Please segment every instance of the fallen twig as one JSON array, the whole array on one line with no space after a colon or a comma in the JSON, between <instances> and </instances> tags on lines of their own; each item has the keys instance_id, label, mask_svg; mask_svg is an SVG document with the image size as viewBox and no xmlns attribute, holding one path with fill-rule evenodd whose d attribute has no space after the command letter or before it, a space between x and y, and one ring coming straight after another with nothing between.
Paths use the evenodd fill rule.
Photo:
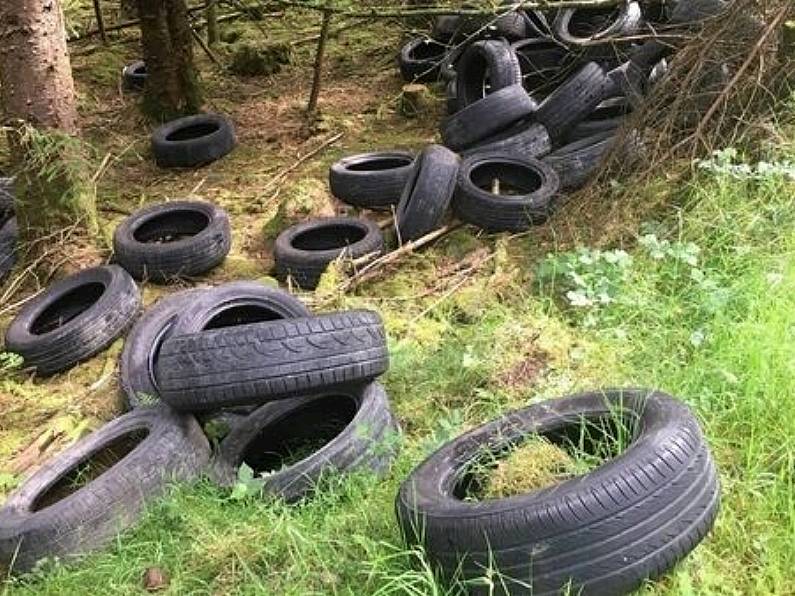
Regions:
<instances>
[{"instance_id":1,"label":"fallen twig","mask_svg":"<svg viewBox=\"0 0 795 596\"><path fill-rule=\"evenodd\" d=\"M353 288L360 284L377 276L386 265L393 263L405 256L412 253L416 250L433 242L464 225L460 222L456 222L445 226L426 235L416 240L409 241L401 246L397 249L382 256L370 262L343 283L339 289L343 292ZM353 262L355 266L361 263L360 259Z\"/></svg>"}]
</instances>

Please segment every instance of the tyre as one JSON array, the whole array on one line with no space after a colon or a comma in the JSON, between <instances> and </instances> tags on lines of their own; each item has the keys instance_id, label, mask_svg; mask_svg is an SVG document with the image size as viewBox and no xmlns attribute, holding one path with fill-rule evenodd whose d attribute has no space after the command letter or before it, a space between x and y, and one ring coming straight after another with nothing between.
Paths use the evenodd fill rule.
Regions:
<instances>
[{"instance_id":1,"label":"tyre","mask_svg":"<svg viewBox=\"0 0 795 596\"><path fill-rule=\"evenodd\" d=\"M415 161L412 174L405 187L395 213L395 225L400 243L418 239L440 227L455 190L456 178L460 162L459 157L451 151L439 145L429 145L421 153Z\"/></svg>"},{"instance_id":2,"label":"tyre","mask_svg":"<svg viewBox=\"0 0 795 596\"><path fill-rule=\"evenodd\" d=\"M622 594L631 592L649 578L659 577L687 555L708 533L718 513L720 493L716 469L696 418L683 403L663 393L643 390L618 390L590 393L543 402L509 414L473 430L442 447L415 469L401 487L396 501L399 521L409 544L423 544L432 564L449 577L458 571L464 580L497 576L500 594ZM581 443L587 452L589 446L578 438L598 444L625 424L635 427L625 451L594 470L551 486L511 497L470 502L463 499L479 465L484 466L532 436L541 436L559 446ZM475 594L489 594L485 582L470 591Z\"/></svg>"},{"instance_id":3,"label":"tyre","mask_svg":"<svg viewBox=\"0 0 795 596\"><path fill-rule=\"evenodd\" d=\"M610 81L603 68L594 62L590 62L584 66L541 102L535 114L536 120L546 128L554 145L558 145L572 128L587 117L606 96L610 86Z\"/></svg>"},{"instance_id":4,"label":"tyre","mask_svg":"<svg viewBox=\"0 0 795 596\"><path fill-rule=\"evenodd\" d=\"M388 369L388 357L384 328L380 318L376 313L365 311L352 311L305 318L257 323L166 338L156 365L156 376L163 400L177 410L197 412L214 410L237 405L256 405L277 399L315 394L373 379Z\"/></svg>"},{"instance_id":5,"label":"tyre","mask_svg":"<svg viewBox=\"0 0 795 596\"><path fill-rule=\"evenodd\" d=\"M236 483L240 466L244 463L264 477L263 495L279 497L289 502L295 502L311 493L324 476L366 470L382 475L387 472L397 452L397 441L400 431L383 387L374 382L362 386L319 396L302 397L265 404L239 423L220 444L210 472L211 477L222 486L232 486ZM308 447L312 448L312 453L295 461L295 453L305 454Z\"/></svg>"},{"instance_id":6,"label":"tyre","mask_svg":"<svg viewBox=\"0 0 795 596\"><path fill-rule=\"evenodd\" d=\"M610 7L596 10L571 8L559 10L553 24L554 35L561 41L569 45L580 45L599 40L631 36L639 30L643 23L643 17L640 5L634 1L622 3L619 7Z\"/></svg>"},{"instance_id":7,"label":"tyre","mask_svg":"<svg viewBox=\"0 0 795 596\"><path fill-rule=\"evenodd\" d=\"M538 106L520 85L513 85L490 94L483 99L463 108L455 114L444 120L441 127L441 133L445 146L454 151L464 150L526 118L534 112Z\"/></svg>"},{"instance_id":8,"label":"tyre","mask_svg":"<svg viewBox=\"0 0 795 596\"><path fill-rule=\"evenodd\" d=\"M489 232L522 231L545 221L549 216L552 201L559 188L558 178L552 168L533 158L501 153L478 153L464 160L459 172L458 186L453 204L454 211L459 218ZM500 182L500 191L495 193L492 185L496 179Z\"/></svg>"},{"instance_id":9,"label":"tyre","mask_svg":"<svg viewBox=\"0 0 795 596\"><path fill-rule=\"evenodd\" d=\"M113 242L116 261L136 279L163 283L189 277L196 277L211 270L223 262L231 247L231 231L229 217L225 211L211 203L195 201L175 201L145 207L124 220L115 230Z\"/></svg>"},{"instance_id":10,"label":"tyre","mask_svg":"<svg viewBox=\"0 0 795 596\"><path fill-rule=\"evenodd\" d=\"M12 217L15 212L14 199L14 178L0 177L0 224L2 224Z\"/></svg>"},{"instance_id":11,"label":"tyre","mask_svg":"<svg viewBox=\"0 0 795 596\"><path fill-rule=\"evenodd\" d=\"M727 10L730 4L727 0L679 0L671 11L670 24L677 25L695 23L720 16L723 12Z\"/></svg>"},{"instance_id":12,"label":"tyre","mask_svg":"<svg viewBox=\"0 0 795 596\"><path fill-rule=\"evenodd\" d=\"M122 399L127 410L162 404L154 373L154 366L163 341L170 333L179 315L193 303L204 290L194 289L179 292L163 297L154 305L145 311L134 325L125 339L124 346L119 362L119 382Z\"/></svg>"},{"instance_id":13,"label":"tyre","mask_svg":"<svg viewBox=\"0 0 795 596\"><path fill-rule=\"evenodd\" d=\"M97 354L114 342L130 325L138 314L141 304L140 293L132 278L121 267L112 265L87 269L57 282L25 306L13 320L5 335L5 349L23 356L25 367L34 368L39 375L51 375L65 370Z\"/></svg>"},{"instance_id":14,"label":"tyre","mask_svg":"<svg viewBox=\"0 0 795 596\"><path fill-rule=\"evenodd\" d=\"M584 138L563 146L546 156L543 161L554 169L558 176L560 183L560 191L569 192L582 188L594 175L610 151L614 147L618 136L612 131L606 131L589 137Z\"/></svg>"},{"instance_id":15,"label":"tyre","mask_svg":"<svg viewBox=\"0 0 795 596\"><path fill-rule=\"evenodd\" d=\"M19 574L32 570L38 561L48 557L69 558L95 550L112 543L121 531L134 525L154 499L164 494L171 482L193 480L204 470L209 459L209 445L193 417L177 414L166 408L150 408L128 413L114 420L52 459L30 477L6 502L0 513L0 564Z\"/></svg>"},{"instance_id":16,"label":"tyre","mask_svg":"<svg viewBox=\"0 0 795 596\"><path fill-rule=\"evenodd\" d=\"M440 72L440 79L449 82L457 78L457 71L458 63L467 46L463 44L459 44L450 49L441 65Z\"/></svg>"},{"instance_id":17,"label":"tyre","mask_svg":"<svg viewBox=\"0 0 795 596\"><path fill-rule=\"evenodd\" d=\"M515 43L512 47L517 56L522 76L522 83L526 91L532 96L538 98L543 98L547 96L564 82L570 73L573 62L571 55L567 49L555 42L545 39L529 39Z\"/></svg>"},{"instance_id":18,"label":"tyre","mask_svg":"<svg viewBox=\"0 0 795 596\"><path fill-rule=\"evenodd\" d=\"M462 157L468 157L477 153L506 153L522 157L541 157L551 152L551 141L545 128L541 125L534 122L530 119L518 123L502 132L487 138L468 150L461 153Z\"/></svg>"},{"instance_id":19,"label":"tyre","mask_svg":"<svg viewBox=\"0 0 795 596\"><path fill-rule=\"evenodd\" d=\"M602 133L610 132L615 133L621 127L632 112L632 105L626 97L615 97L604 101L583 121L574 128L566 137L566 143L570 143Z\"/></svg>"},{"instance_id":20,"label":"tyre","mask_svg":"<svg viewBox=\"0 0 795 596\"><path fill-rule=\"evenodd\" d=\"M148 76L145 62L141 61L136 61L124 67L122 74L122 80L124 88L135 91L142 91L145 87Z\"/></svg>"},{"instance_id":21,"label":"tyre","mask_svg":"<svg viewBox=\"0 0 795 596\"><path fill-rule=\"evenodd\" d=\"M236 141L233 125L229 119L217 114L199 114L178 119L161 126L155 130L152 136L152 149L157 165L164 168L178 167L189 168L208 164L219 159L229 153L234 148Z\"/></svg>"},{"instance_id":22,"label":"tyre","mask_svg":"<svg viewBox=\"0 0 795 596\"><path fill-rule=\"evenodd\" d=\"M405 44L401 50L399 58L399 65L402 78L407 82L430 82L437 81L440 76L441 67L448 53L447 46L431 39L420 37L412 40Z\"/></svg>"},{"instance_id":23,"label":"tyre","mask_svg":"<svg viewBox=\"0 0 795 596\"><path fill-rule=\"evenodd\" d=\"M448 82L445 88L446 104L446 110L448 115L452 115L458 112L461 108L460 102L458 101L456 80L454 79Z\"/></svg>"},{"instance_id":24,"label":"tyre","mask_svg":"<svg viewBox=\"0 0 795 596\"><path fill-rule=\"evenodd\" d=\"M510 45L505 40L483 40L471 44L462 55L457 65L456 72L456 94L461 106L466 107L501 89L521 83L521 71L517 56Z\"/></svg>"},{"instance_id":25,"label":"tyre","mask_svg":"<svg viewBox=\"0 0 795 596\"><path fill-rule=\"evenodd\" d=\"M372 221L348 217L339 217L311 220L288 228L277 237L274 250L277 277L282 281L291 278L301 289L312 290L316 288L323 274L331 263L341 258L352 260L369 255L378 256L384 252L385 246L383 234L378 226Z\"/></svg>"},{"instance_id":26,"label":"tyre","mask_svg":"<svg viewBox=\"0 0 795 596\"><path fill-rule=\"evenodd\" d=\"M17 217L12 217L0 225L0 281L16 266L18 236Z\"/></svg>"},{"instance_id":27,"label":"tyre","mask_svg":"<svg viewBox=\"0 0 795 596\"><path fill-rule=\"evenodd\" d=\"M369 209L388 209L398 202L411 171L414 156L411 152L397 151L368 153L345 157L331 166L329 177L331 193L338 199L352 206Z\"/></svg>"}]
</instances>

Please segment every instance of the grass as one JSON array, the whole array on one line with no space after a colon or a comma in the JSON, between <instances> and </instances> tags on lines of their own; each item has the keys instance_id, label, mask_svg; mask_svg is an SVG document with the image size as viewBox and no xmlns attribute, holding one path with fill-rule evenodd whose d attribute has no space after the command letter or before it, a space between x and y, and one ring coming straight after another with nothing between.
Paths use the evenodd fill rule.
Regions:
<instances>
[{"instance_id":1,"label":"grass","mask_svg":"<svg viewBox=\"0 0 795 596\"><path fill-rule=\"evenodd\" d=\"M235 500L207 484L176 488L168 499L154 507L138 528L123 535L114 547L73 566L62 566L7 585L8 594L77 594L90 588L109 593L136 593L146 567L161 567L170 578L169 594L455 594L456 587L437 585L421 554L404 550L393 515L393 500L398 484L421 458L442 442L508 408L580 388L621 383L659 387L687 401L699 414L719 465L724 496L722 512L711 536L672 574L642 591L651 594L787 594L795 591L793 466L795 462L795 390L793 329L795 325L795 226L792 183L776 177L752 182L705 174L683 190L685 208L669 221L656 224L654 240L646 235L630 253L630 263L613 286L611 299L589 307L570 295L565 277L534 295L512 284L473 305L457 294L416 320L418 306L392 307L400 283L411 289L422 277L428 259L420 259L353 302L380 301L392 335L393 366L385 381L406 432L403 452L390 476L381 483L365 475L333 482L314 498L296 507L253 499ZM494 381L521 362L530 345L546 347L546 371L526 384L498 385ZM514 485L533 481L527 470L511 466L509 458L500 473ZM607 275L600 259L590 260L598 275ZM551 258L565 263L572 256L557 254ZM434 260L443 260L441 246L432 253ZM492 269L484 279L493 281L500 273Z\"/></svg>"},{"instance_id":2,"label":"grass","mask_svg":"<svg viewBox=\"0 0 795 596\"><path fill-rule=\"evenodd\" d=\"M671 575L641 590L648 594L795 594L795 488L792 475L795 468L795 260L795 184L774 172L758 178L740 178L718 171L702 173L685 186L664 189L673 208L636 231L638 240L622 250L569 247L557 251L546 240L561 222L522 238L486 238L463 228L354 295L327 294L313 301L317 309L373 307L383 314L389 331L392 365L384 381L405 433L402 452L391 473L381 481L365 475L329 480L313 498L294 506L252 498L237 499L207 483L175 487L169 497L154 505L138 527L122 534L112 547L78 562L45 565L38 574L6 582L5 594L140 594L145 569L158 566L169 577L169 594L378 594L450 595L460 593L460 586L439 585L422 554L404 547L394 515L394 498L399 484L430 451L469 428L522 405L598 386L635 385L658 387L687 401L700 417L720 468L724 504L714 531ZM264 86L204 69L210 97L238 123L242 146L227 159L195 173L163 174L150 165L133 100L93 92L95 64L106 57L117 68L134 57L98 49L80 84L83 112L108 104L86 131L93 144L113 154L113 166L100 181L101 204L133 209L144 202L196 192L231 211L236 244L227 266L208 277L211 284L244 277L267 277L270 251L262 230L274 216L286 221L335 209L325 190L326 167L343 153L388 146L416 146L433 139L433 122L405 121L391 111L388 97L398 88L393 69L381 74L370 62L386 63L379 47L389 42L358 31L332 45L328 85L321 104L329 127L346 131L344 143L315 158L289 178L275 201L261 202L260 187L314 142L296 141L295 106L304 100L309 54ZM7 459L57 413L102 420L118 412L113 381L107 381L120 346L56 379L43 382L0 374L0 457ZM551 465L523 467L528 454L519 450L500 464L490 495L505 495L550 481L559 463L570 474L596 462L549 453ZM147 287L146 303L163 292ZM104 213L109 230L119 218ZM2 490L13 485L0 475Z\"/></svg>"}]
</instances>

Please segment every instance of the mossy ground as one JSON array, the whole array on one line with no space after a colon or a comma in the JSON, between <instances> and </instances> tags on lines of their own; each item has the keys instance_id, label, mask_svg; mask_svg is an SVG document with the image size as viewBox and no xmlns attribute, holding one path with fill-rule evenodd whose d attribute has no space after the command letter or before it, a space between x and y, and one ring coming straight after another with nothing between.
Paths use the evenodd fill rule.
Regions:
<instances>
[{"instance_id":1,"label":"mossy ground","mask_svg":"<svg viewBox=\"0 0 795 596\"><path fill-rule=\"evenodd\" d=\"M144 571L154 565L167 573L171 594L458 594L461 587L439 585L421 552L405 549L392 511L397 486L423 457L445 441L512 408L583 389L629 384L662 388L688 401L701 419L720 468L725 503L714 532L674 573L642 590L654 594L790 594L795 592L794 416L795 269L790 258L795 247L795 188L781 176L749 182L721 174L700 174L692 184L652 186L637 193L661 193L670 207L627 234L632 263L618 275L591 252L569 255L571 238L592 236L590 218L565 208L547 225L519 237L488 236L464 227L389 270L382 278L345 295L331 289L303 297L318 310L361 307L381 311L390 336L391 368L384 381L405 434L402 453L390 475L381 482L365 475L329 481L315 497L297 506L251 499L237 500L206 482L178 488L108 550L75 564L45 567L39 574L6 584L8 594L140 593ZM195 171L167 172L155 168L148 150L148 126L139 114L135 96L121 93L116 79L124 64L138 57L132 34L105 48L93 42L73 47L84 132L99 162L109 154L109 166L99 178L99 202L104 233L96 263L110 255L108 238L126 211L163 199L193 197L214 201L230 212L234 231L233 251L225 264L196 285L246 278L271 280L273 236L285 225L312 215L348 212L326 190L327 167L343 154L382 148L417 148L436 139L436 117L405 119L395 111L400 84L393 61L400 35L393 28L381 25L349 29L332 43L321 101L320 129L309 135L301 112L309 93L312 45L299 45L292 65L273 77L238 79L200 59L209 109L229 114L237 126L240 146L225 159ZM49 381L8 375L0 380L0 460L12 462L35 436L64 422L98 424L120 413L114 367L121 343L111 350ZM574 278L562 274L539 292L535 272L548 253L555 262L576 260L575 271L587 287L571 286L584 295L607 279L613 295L603 304L577 306L565 293ZM550 467L503 465L494 496L550 481ZM281 172L338 131L343 138L275 183ZM663 250L637 241L651 225ZM147 305L172 288L145 287ZM47 456L71 441L70 432L63 432ZM21 478L6 474L0 490L8 491ZM268 25L268 41L283 39L286 33ZM303 15L298 26L313 32L314 17ZM791 144L776 150L775 160L793 155ZM683 248L690 243L698 247L696 264ZM552 471L565 461L551 452ZM246 27L245 36L261 35L258 29Z\"/></svg>"}]
</instances>

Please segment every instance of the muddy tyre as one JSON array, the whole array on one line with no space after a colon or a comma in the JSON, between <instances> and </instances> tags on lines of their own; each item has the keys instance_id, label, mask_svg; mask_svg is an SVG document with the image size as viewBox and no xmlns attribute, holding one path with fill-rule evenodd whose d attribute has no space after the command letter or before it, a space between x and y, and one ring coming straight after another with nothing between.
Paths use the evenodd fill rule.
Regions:
<instances>
[{"instance_id":1,"label":"muddy tyre","mask_svg":"<svg viewBox=\"0 0 795 596\"><path fill-rule=\"evenodd\" d=\"M329 176L330 188L333 195L338 199L352 206L369 209L388 209L398 202L410 173L415 156L411 153L402 151L386 151L348 156L331 165Z\"/></svg>"},{"instance_id":2,"label":"muddy tyre","mask_svg":"<svg viewBox=\"0 0 795 596\"><path fill-rule=\"evenodd\" d=\"M165 493L172 482L193 480L206 468L210 452L208 443L193 417L179 414L164 408L137 410L117 418L51 460L29 478L6 502L0 513L0 564L17 573L29 572L39 560L48 557L68 558L86 553L110 544L121 531L135 524L148 504ZM82 487L74 487L78 477L93 471L86 464L96 463L99 475L93 474Z\"/></svg>"},{"instance_id":3,"label":"muddy tyre","mask_svg":"<svg viewBox=\"0 0 795 596\"><path fill-rule=\"evenodd\" d=\"M116 229L113 240L115 260L136 279L162 283L201 275L221 264L231 249L231 229L228 215L224 210L208 202L192 201L175 201L145 207L124 220Z\"/></svg>"},{"instance_id":4,"label":"muddy tyre","mask_svg":"<svg viewBox=\"0 0 795 596\"><path fill-rule=\"evenodd\" d=\"M229 119L217 114L200 114L177 119L156 129L152 136L152 149L157 165L164 168L190 168L208 164L217 160L229 153L235 147L236 139L233 125Z\"/></svg>"},{"instance_id":5,"label":"muddy tyre","mask_svg":"<svg viewBox=\"0 0 795 596\"><path fill-rule=\"evenodd\" d=\"M461 220L476 226L489 232L522 231L546 221L552 209L552 202L559 189L558 177L552 168L538 160L512 154L490 153L478 153L464 160L459 173L458 186L453 204L454 211ZM499 180L503 189L510 186L511 194L494 194L491 187L494 179Z\"/></svg>"},{"instance_id":6,"label":"muddy tyre","mask_svg":"<svg viewBox=\"0 0 795 596\"><path fill-rule=\"evenodd\" d=\"M663 393L641 390L595 392L544 402L512 413L475 429L445 445L414 470L400 488L397 503L398 519L410 545L422 544L433 564L445 575L471 580L499 572L501 593L534 595L568 593L625 594L640 586L647 578L657 578L681 560L708 534L718 512L720 493L715 465L695 416L683 403ZM637 421L625 451L589 473L520 495L477 502L465 502L466 487L462 479L471 478L472 467L526 441L528 436L541 435L557 444L575 440L584 423L607 429L616 418ZM485 584L470 591L475 594L489 593Z\"/></svg>"},{"instance_id":7,"label":"muddy tyre","mask_svg":"<svg viewBox=\"0 0 795 596\"><path fill-rule=\"evenodd\" d=\"M444 147L437 145L430 145L424 149L415 161L412 174L405 187L395 213L395 224L400 242L406 242L420 238L436 229L441 225L455 190L456 179L460 161L457 155Z\"/></svg>"},{"instance_id":8,"label":"muddy tyre","mask_svg":"<svg viewBox=\"0 0 795 596\"><path fill-rule=\"evenodd\" d=\"M311 290L316 288L323 274L332 262L341 258L353 260L370 255L377 256L385 251L384 235L374 222L368 220L348 217L337 217L311 220L288 228L277 237L274 250L277 277L282 280L292 279L300 289Z\"/></svg>"},{"instance_id":9,"label":"muddy tyre","mask_svg":"<svg viewBox=\"0 0 795 596\"><path fill-rule=\"evenodd\" d=\"M156 376L163 400L177 410L195 412L210 411L238 405L257 405L278 399L319 393L371 380L388 370L388 355L384 329L380 316L370 311L352 311L281 321L272 321L170 337L164 342L156 368Z\"/></svg>"},{"instance_id":10,"label":"muddy tyre","mask_svg":"<svg viewBox=\"0 0 795 596\"><path fill-rule=\"evenodd\" d=\"M605 131L572 142L561 147L543 158L544 163L552 167L558 175L561 190L565 192L575 191L585 186L596 173L603 162L616 143L618 138L614 131Z\"/></svg>"},{"instance_id":11,"label":"muddy tyre","mask_svg":"<svg viewBox=\"0 0 795 596\"><path fill-rule=\"evenodd\" d=\"M233 486L237 480L239 467L245 463L257 473L266 473L263 495L279 497L289 502L294 502L310 494L325 476L364 470L380 475L387 472L396 454L400 430L383 387L376 382L330 394L284 400L263 405L238 424L220 444L211 468L211 477L222 486ZM285 467L285 459L294 451L302 451L302 445L322 440L324 444L308 456Z\"/></svg>"},{"instance_id":12,"label":"muddy tyre","mask_svg":"<svg viewBox=\"0 0 795 596\"><path fill-rule=\"evenodd\" d=\"M134 281L124 269L115 265L88 269L59 281L25 306L12 322L5 335L5 349L23 356L25 367L34 368L38 374L44 376L63 371L99 353L121 336L137 316L141 305L140 293Z\"/></svg>"}]
</instances>

